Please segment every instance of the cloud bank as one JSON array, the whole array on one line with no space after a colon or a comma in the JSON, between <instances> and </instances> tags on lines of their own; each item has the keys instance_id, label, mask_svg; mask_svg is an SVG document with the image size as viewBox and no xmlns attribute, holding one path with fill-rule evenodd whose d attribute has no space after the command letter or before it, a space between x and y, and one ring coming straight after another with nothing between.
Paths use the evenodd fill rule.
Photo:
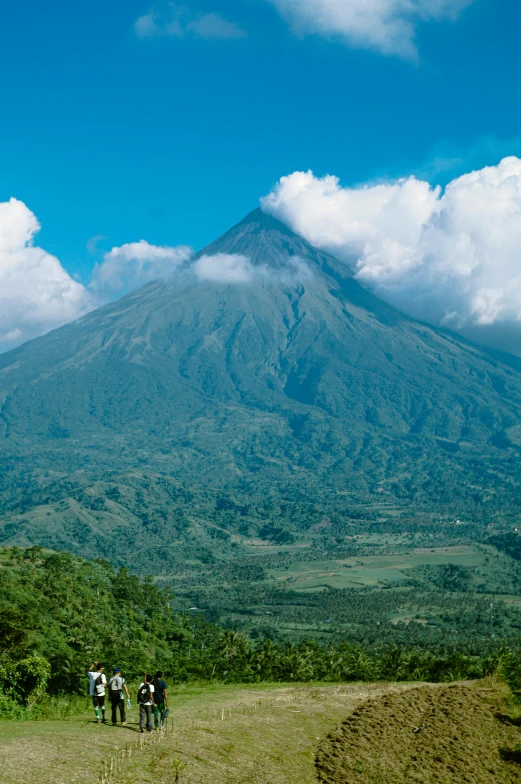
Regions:
<instances>
[{"instance_id":1,"label":"cloud bank","mask_svg":"<svg viewBox=\"0 0 521 784\"><path fill-rule=\"evenodd\" d=\"M76 318L82 315L95 306L94 299L84 286L72 279L55 257L33 244L35 236L40 228L37 218L21 201L12 198L8 202L0 203L0 351L6 350Z\"/></svg>"},{"instance_id":2,"label":"cloud bank","mask_svg":"<svg viewBox=\"0 0 521 784\"><path fill-rule=\"evenodd\" d=\"M187 246L168 247L151 245L145 239L138 242L129 243L119 247L114 247L109 253L105 254L103 262L95 267L90 288L101 300L108 300L154 280L170 278L181 265L190 258L193 253L193 249Z\"/></svg>"},{"instance_id":3,"label":"cloud bank","mask_svg":"<svg viewBox=\"0 0 521 784\"><path fill-rule=\"evenodd\" d=\"M35 215L22 201L13 198L0 204L0 352L6 351L32 338L36 337L77 318L115 298L152 280L169 278L192 256L193 250L187 246L163 247L152 245L143 240L113 248L94 269L90 283L86 286L74 280L63 267L58 259L43 249L34 245L34 239L40 229L40 225Z\"/></svg>"},{"instance_id":4,"label":"cloud bank","mask_svg":"<svg viewBox=\"0 0 521 784\"><path fill-rule=\"evenodd\" d=\"M383 299L417 319L461 331L473 339L521 354L521 158L511 157L453 180L444 190L414 177L353 188L343 187L335 176L315 177L312 172L297 172L282 178L261 203L263 209L283 222L314 245L330 252L350 266L359 281ZM204 255L191 261L192 249L187 246L168 247L153 245L143 240L112 248L95 268L90 283L85 286L71 278L57 258L33 243L40 228L37 218L24 203L15 199L0 204L0 351L4 351L74 319L132 289L156 279L170 279L180 272L194 275L199 281L245 285L255 280L282 285L298 285L313 274L302 258L282 259L279 267L252 263L248 256L236 254Z\"/></svg>"},{"instance_id":5,"label":"cloud bank","mask_svg":"<svg viewBox=\"0 0 521 784\"><path fill-rule=\"evenodd\" d=\"M423 22L457 18L461 11L475 0L269 0L299 33L312 33L339 37L354 46L373 49L387 55L396 55L414 60L417 56L415 37L417 26Z\"/></svg>"},{"instance_id":6,"label":"cloud bank","mask_svg":"<svg viewBox=\"0 0 521 784\"><path fill-rule=\"evenodd\" d=\"M316 246L332 253L352 266L358 279L383 299L416 318L457 329L515 325L521 336L521 160L510 156L498 164L462 176L452 181L443 191L415 178L404 179L388 184L343 189L336 177L317 178L310 172L297 172L281 179L272 192L261 201L263 209L281 220Z\"/></svg>"},{"instance_id":7,"label":"cloud bank","mask_svg":"<svg viewBox=\"0 0 521 784\"><path fill-rule=\"evenodd\" d=\"M249 258L240 254L231 254L220 253L209 256L205 255L201 256L194 264L194 270L199 280L223 283L245 283L250 281L254 274L254 269Z\"/></svg>"},{"instance_id":8,"label":"cloud bank","mask_svg":"<svg viewBox=\"0 0 521 784\"><path fill-rule=\"evenodd\" d=\"M246 32L236 24L222 17L219 13L213 12L196 16L192 16L186 7L171 3L164 10L153 9L137 19L134 24L134 31L139 38L165 37L178 38L189 36L204 39L220 39L224 40L246 38Z\"/></svg>"}]
</instances>

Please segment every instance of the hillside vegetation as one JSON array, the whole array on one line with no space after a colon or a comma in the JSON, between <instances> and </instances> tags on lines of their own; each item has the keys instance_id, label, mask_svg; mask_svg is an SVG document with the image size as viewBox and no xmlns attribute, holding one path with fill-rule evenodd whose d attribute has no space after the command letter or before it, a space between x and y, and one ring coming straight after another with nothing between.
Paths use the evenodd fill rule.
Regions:
<instances>
[{"instance_id":1,"label":"hillside vegetation","mask_svg":"<svg viewBox=\"0 0 521 784\"><path fill-rule=\"evenodd\" d=\"M116 571L103 559L87 562L66 553L49 553L36 549L2 551L0 561L0 632L3 642L0 658L0 714L13 717L17 705L21 716L45 714L49 694L85 693L86 671L94 660L122 667L128 678L138 677L142 670L163 669L171 682L216 681L231 683L408 680L450 681L461 678L479 678L496 671L516 687L521 684L521 667L517 650L498 645L479 650L449 644L442 646L375 644L363 646L345 640L324 645L310 640L277 643L266 637L252 641L248 636L207 623L196 613L174 611L170 592L129 573L126 567Z\"/></svg>"},{"instance_id":2,"label":"hillside vegetation","mask_svg":"<svg viewBox=\"0 0 521 784\"><path fill-rule=\"evenodd\" d=\"M157 574L157 547L169 565L195 554L209 559L217 553L230 563L243 553L241 538L268 538L282 545L307 534L313 526L332 523L344 535L354 521L362 531L388 505L394 514L447 513L482 524L491 520L502 526L517 520L520 494L521 375L518 360L483 350L453 335L407 318L363 289L340 262L314 248L277 221L257 210L203 252L243 253L253 260L251 279L242 283L200 280L190 266L172 282L152 283L86 317L0 356L0 538L3 543L67 548L81 555L101 555L121 564L125 540L142 551L134 563Z\"/></svg>"}]
</instances>

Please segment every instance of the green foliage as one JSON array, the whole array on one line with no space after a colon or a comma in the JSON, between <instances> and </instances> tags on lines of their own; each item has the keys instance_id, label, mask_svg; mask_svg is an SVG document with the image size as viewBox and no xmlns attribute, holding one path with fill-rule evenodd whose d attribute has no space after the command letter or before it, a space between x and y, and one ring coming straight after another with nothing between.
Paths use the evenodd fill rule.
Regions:
<instances>
[{"instance_id":1,"label":"green foliage","mask_svg":"<svg viewBox=\"0 0 521 784\"><path fill-rule=\"evenodd\" d=\"M513 650L506 646L502 646L491 658L490 666L497 675L509 685L517 699L521 701L521 656L519 650Z\"/></svg>"},{"instance_id":2,"label":"green foliage","mask_svg":"<svg viewBox=\"0 0 521 784\"><path fill-rule=\"evenodd\" d=\"M0 716L23 718L64 714L59 697L47 696L63 693L85 693L88 667L97 658L109 668L117 664L130 681L143 670L163 669L171 682L215 680L230 683L340 681L393 681L426 680L434 682L478 678L494 670L515 686L521 680L518 652L504 647L490 656L455 646L398 645L387 641L366 645L344 640L324 645L310 640L280 642L263 636L254 641L241 632L220 629L196 616L173 611L170 591L159 589L150 578L141 579L122 568L116 571L104 560L83 561L65 552L51 553L33 548L5 550L0 554L0 608L7 639L0 661Z\"/></svg>"},{"instance_id":3,"label":"green foliage","mask_svg":"<svg viewBox=\"0 0 521 784\"><path fill-rule=\"evenodd\" d=\"M145 667L150 670L161 664L173 677L184 678L191 672L191 660L198 660L192 649L198 648L209 633L216 635L216 631L199 621L174 613L170 606L172 598L169 592L159 590L149 578L143 580L122 568L118 572L104 560L83 561L67 553L47 553L36 547L25 551L17 550L5 551L0 566L0 616L7 631L5 647L3 651L4 673L2 680L4 693L11 694L23 703L40 695L43 670L36 665L42 661L49 662L49 688L51 692L82 692L85 687L86 670L94 659L105 660L108 666L119 665L132 675L138 673ZM19 678L27 685L23 688L9 688L10 679Z\"/></svg>"},{"instance_id":4,"label":"green foliage","mask_svg":"<svg viewBox=\"0 0 521 784\"><path fill-rule=\"evenodd\" d=\"M51 672L50 663L40 655L34 653L24 658L20 659L9 657L4 652L0 661L0 690L3 705L8 701L18 703L31 710L37 702L45 695Z\"/></svg>"},{"instance_id":5,"label":"green foliage","mask_svg":"<svg viewBox=\"0 0 521 784\"><path fill-rule=\"evenodd\" d=\"M499 534L492 536L487 539L487 543L497 548L501 552L505 553L517 561L521 561L521 536L515 532L506 532L508 533Z\"/></svg>"},{"instance_id":6,"label":"green foliage","mask_svg":"<svg viewBox=\"0 0 521 784\"><path fill-rule=\"evenodd\" d=\"M411 570L409 573L412 578L418 576L430 583L438 589L449 592L463 592L470 589L472 580L472 570L458 564L449 563L437 566L423 565Z\"/></svg>"},{"instance_id":7,"label":"green foliage","mask_svg":"<svg viewBox=\"0 0 521 784\"><path fill-rule=\"evenodd\" d=\"M258 535L262 538L267 539L277 544L293 544L294 540L294 536L290 532L270 523L265 525L260 530Z\"/></svg>"}]
</instances>

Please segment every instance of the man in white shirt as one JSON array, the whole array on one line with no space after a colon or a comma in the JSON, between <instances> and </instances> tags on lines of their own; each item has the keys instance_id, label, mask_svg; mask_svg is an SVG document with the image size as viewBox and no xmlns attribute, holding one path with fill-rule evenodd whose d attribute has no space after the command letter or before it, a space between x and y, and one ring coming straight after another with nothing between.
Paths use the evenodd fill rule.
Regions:
<instances>
[{"instance_id":1,"label":"man in white shirt","mask_svg":"<svg viewBox=\"0 0 521 784\"><path fill-rule=\"evenodd\" d=\"M143 733L146 725L147 732L152 732L152 711L155 704L154 699L154 687L152 683L152 675L147 675L145 671L143 681L139 686L138 691L138 696L137 700L140 708L140 732Z\"/></svg>"},{"instance_id":2,"label":"man in white shirt","mask_svg":"<svg viewBox=\"0 0 521 784\"><path fill-rule=\"evenodd\" d=\"M101 722L106 723L105 712L105 689L107 682L103 671L105 667L99 662L94 662L90 667L88 671L89 681L89 695L92 697L97 723ZM101 707L102 718L100 719L100 709Z\"/></svg>"}]
</instances>

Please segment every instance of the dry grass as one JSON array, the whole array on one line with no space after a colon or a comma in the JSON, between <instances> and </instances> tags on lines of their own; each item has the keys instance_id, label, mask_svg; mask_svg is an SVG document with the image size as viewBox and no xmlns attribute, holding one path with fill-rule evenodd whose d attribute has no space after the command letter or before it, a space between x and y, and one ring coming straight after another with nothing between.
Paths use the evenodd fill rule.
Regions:
<instances>
[{"instance_id":1,"label":"dry grass","mask_svg":"<svg viewBox=\"0 0 521 784\"><path fill-rule=\"evenodd\" d=\"M147 743L142 750L135 749L140 737L133 708L128 727L96 726L90 715L50 722L0 722L0 784L97 784L103 761L130 743L136 751L121 762L114 784L238 784L313 784L318 779L324 784L399 784L418 781L424 784L511 784L521 781L521 766L507 756L521 740L521 730L515 725L499 721L495 714L505 711L504 696L493 682L485 684L458 684L449 686L395 685L286 686L183 688L171 696L174 733L165 734L159 743Z\"/></svg>"},{"instance_id":2,"label":"dry grass","mask_svg":"<svg viewBox=\"0 0 521 784\"><path fill-rule=\"evenodd\" d=\"M520 728L509 721L502 690L492 680L488 682L442 686L419 686L405 693L381 696L367 701L353 712L320 746L317 756L318 781L322 784L401 784L407 782L422 784L513 784L521 781L521 754L515 750L521 740Z\"/></svg>"},{"instance_id":3,"label":"dry grass","mask_svg":"<svg viewBox=\"0 0 521 784\"><path fill-rule=\"evenodd\" d=\"M315 752L320 740L354 709L370 696L410 688L406 686L344 685L340 686L241 687L221 687L209 689L185 689L172 696L174 732L160 743L147 746L124 761L116 780L118 784L141 784L153 780L160 784L178 781L182 784L304 784L316 781L314 769ZM2 784L96 784L104 761L116 750L139 739L134 708L128 727L95 726L90 716L75 717L64 721L40 722L0 722L0 765Z\"/></svg>"}]
</instances>

